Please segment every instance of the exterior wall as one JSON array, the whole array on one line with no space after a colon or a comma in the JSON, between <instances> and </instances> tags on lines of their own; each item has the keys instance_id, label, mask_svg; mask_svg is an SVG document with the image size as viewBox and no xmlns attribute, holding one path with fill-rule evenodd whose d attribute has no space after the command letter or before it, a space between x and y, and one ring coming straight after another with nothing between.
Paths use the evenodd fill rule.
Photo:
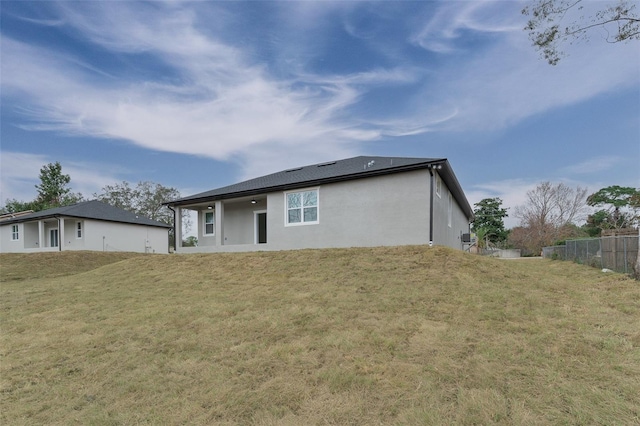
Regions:
<instances>
[{"instance_id":1,"label":"exterior wall","mask_svg":"<svg viewBox=\"0 0 640 426\"><path fill-rule=\"evenodd\" d=\"M461 234L470 232L470 227L469 220L464 213L442 180L440 195L434 194L434 244L453 248L462 249L462 245ZM451 223L449 226L449 197L451 197L452 202Z\"/></svg>"},{"instance_id":2,"label":"exterior wall","mask_svg":"<svg viewBox=\"0 0 640 426\"><path fill-rule=\"evenodd\" d=\"M43 225L43 241L39 242L39 227L38 222L19 223L20 237L18 241L11 241L11 224L0 226L0 252L28 253L33 252L67 250L120 251L159 253L168 253L168 230L164 228L85 219L81 220L83 227L82 238L78 239L75 234L76 224L79 220L74 218L66 218L59 228L57 220L45 221ZM62 247L50 247L50 229L59 229L59 243Z\"/></svg>"},{"instance_id":3,"label":"exterior wall","mask_svg":"<svg viewBox=\"0 0 640 426\"><path fill-rule=\"evenodd\" d=\"M164 228L129 224L108 222L93 220L84 220L85 227L84 244L84 248L75 248L79 250L122 251L157 253L168 253L168 230Z\"/></svg>"},{"instance_id":4,"label":"exterior wall","mask_svg":"<svg viewBox=\"0 0 640 426\"><path fill-rule=\"evenodd\" d=\"M50 247L49 242L49 233L50 229L57 228L57 219L53 222L45 222L43 225L43 241L40 241L39 234L39 222L34 222L18 223L19 231L19 238L16 242L12 240L12 224L0 225L0 253L21 253L51 251L59 251L59 247Z\"/></svg>"},{"instance_id":5,"label":"exterior wall","mask_svg":"<svg viewBox=\"0 0 640 426\"><path fill-rule=\"evenodd\" d=\"M0 226L0 252L4 253L7 252L20 252L24 250L25 237L24 232L24 228L23 224L18 224L19 228L19 240L12 240L12 225L8 225Z\"/></svg>"},{"instance_id":6,"label":"exterior wall","mask_svg":"<svg viewBox=\"0 0 640 426\"><path fill-rule=\"evenodd\" d=\"M86 220L74 219L64 219L64 236L60 239L63 244L63 250L86 250L85 245L85 224ZM79 221L82 225L82 237L77 239L77 224Z\"/></svg>"},{"instance_id":7,"label":"exterior wall","mask_svg":"<svg viewBox=\"0 0 640 426\"><path fill-rule=\"evenodd\" d=\"M319 224L285 226L285 211L284 192L274 193L268 195L267 214L268 246L278 249L291 248L311 248L424 244L428 243L429 233L429 173L423 170L324 185L319 187Z\"/></svg>"},{"instance_id":8,"label":"exterior wall","mask_svg":"<svg viewBox=\"0 0 640 426\"><path fill-rule=\"evenodd\" d=\"M255 227L254 218L254 211L259 209L249 202L235 203L227 203L224 204L224 213L223 236L225 245L244 244L254 244L254 231Z\"/></svg>"},{"instance_id":9,"label":"exterior wall","mask_svg":"<svg viewBox=\"0 0 640 426\"><path fill-rule=\"evenodd\" d=\"M286 226L285 192L268 193L266 200L267 224L267 244L254 244L255 220L254 211L265 211L264 199L257 205L248 204L249 200L224 200L223 245L217 244L215 236L203 237L202 232L204 221L203 211L198 213L198 247L180 247L177 252L184 253L209 252L229 252L263 250L281 250L307 248L355 247L368 246L418 245L429 243L431 177L428 169L373 177L299 189L300 191L318 188L318 224ZM461 234L469 232L469 220L452 196L451 226L449 226L448 203L450 192L441 180L440 198L434 194L434 244L462 249Z\"/></svg>"},{"instance_id":10,"label":"exterior wall","mask_svg":"<svg viewBox=\"0 0 640 426\"><path fill-rule=\"evenodd\" d=\"M216 240L215 235L204 235L204 220L205 220L204 216L206 212L213 212L215 218L215 212L212 210L202 210L197 212L197 222L196 226L198 231L197 236L198 242L198 246L207 247L216 246ZM180 247L176 248L181 251Z\"/></svg>"},{"instance_id":11,"label":"exterior wall","mask_svg":"<svg viewBox=\"0 0 640 426\"><path fill-rule=\"evenodd\" d=\"M24 248L29 249L34 249L39 248L40 244L39 238L39 226L38 222L30 222L19 225L24 229Z\"/></svg>"}]
</instances>

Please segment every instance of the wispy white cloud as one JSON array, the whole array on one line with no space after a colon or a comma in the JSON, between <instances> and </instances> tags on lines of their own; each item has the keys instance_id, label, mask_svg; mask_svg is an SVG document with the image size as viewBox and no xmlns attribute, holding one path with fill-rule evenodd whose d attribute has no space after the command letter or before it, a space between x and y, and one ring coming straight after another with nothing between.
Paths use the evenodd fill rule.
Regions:
<instances>
[{"instance_id":1,"label":"wispy white cloud","mask_svg":"<svg viewBox=\"0 0 640 426\"><path fill-rule=\"evenodd\" d=\"M438 53L450 53L460 50L458 42L463 35L464 31L472 31L480 33L498 33L520 31L525 24L522 24L518 14L505 13L505 5L510 11L513 5L506 5L505 2L487 1L462 2L453 1L440 4L438 8L424 26L414 33L410 40L425 49Z\"/></svg>"},{"instance_id":2,"label":"wispy white cloud","mask_svg":"<svg viewBox=\"0 0 640 426\"><path fill-rule=\"evenodd\" d=\"M119 3L117 8L106 2L55 3L58 16L40 25L65 25L67 30L97 50L128 57L143 56L167 71L161 79L140 74L117 75L117 71L101 68L71 54L26 44L3 35L2 94L22 101L22 112L33 120L22 128L33 130L53 130L67 133L125 140L152 150L184 153L237 162L245 167L244 175L249 177L294 165L360 153L363 143L386 137L401 137L436 131L472 131L501 130L523 119L624 87L637 86L637 62L626 60L634 46L589 45L576 47L575 54L554 68L539 60L522 30L521 2L477 2L442 2L429 4L433 13L407 42L441 54L465 56L464 61L434 63L426 71L419 62L407 58L388 68L377 65L358 72L321 73L306 64L323 38L313 39L337 16L353 37L370 38L348 19L359 12L362 2L287 2L273 5L288 37L277 36L276 63L288 72L275 71L250 42L233 40L243 35L232 28L238 19L221 3L185 3L179 2ZM386 114L383 119L358 110L371 90L395 85L416 88L406 99L407 108ZM471 44L480 39L469 34L491 39L482 45ZM599 67L593 67L593 56L598 57Z\"/></svg>"},{"instance_id":3,"label":"wispy white cloud","mask_svg":"<svg viewBox=\"0 0 640 426\"><path fill-rule=\"evenodd\" d=\"M503 129L529 117L588 100L603 94L631 87L638 87L638 60L628 60L637 55L637 46L629 44L611 44L595 41L589 44L570 45L571 54L555 67L549 66L545 61L539 60L524 30L525 18L519 15L520 4L513 2L476 2L468 3L452 2L441 8L415 39L425 49L451 54L456 50L467 52L468 59L436 74L424 85L422 109L431 110L439 106L459 110L457 118L446 123L443 129L492 131ZM470 37L461 38L462 30L493 33L492 41L480 47L466 44Z\"/></svg>"},{"instance_id":4,"label":"wispy white cloud","mask_svg":"<svg viewBox=\"0 0 640 426\"><path fill-rule=\"evenodd\" d=\"M170 15L158 13L157 7L143 11L153 15L142 18L132 9L126 7L112 8L93 4L100 10L81 11L61 4L65 21L94 43L114 52L149 52L178 74L177 83L148 81L103 80L98 84L84 73L76 60L4 37L3 43L4 57L12 59L3 62L3 90L29 101L30 107L23 110L33 119L33 123L22 127L32 130L52 130L92 136L124 139L149 149L209 156L218 160L246 154L260 146L287 146L291 148L306 145L322 146L375 139L380 133L351 119L346 109L359 100L361 85L412 80L411 73L404 70L376 70L351 75L322 78L304 74L293 80L279 80L272 78L261 64L254 64L238 50L198 31L193 10L177 10Z\"/></svg>"},{"instance_id":5,"label":"wispy white cloud","mask_svg":"<svg viewBox=\"0 0 640 426\"><path fill-rule=\"evenodd\" d=\"M35 199L37 195L35 185L40 184L39 176L40 170L44 165L58 161L45 155L27 153L3 151L0 158L2 165L0 176L0 205L4 205L7 199L16 199L22 201L29 201ZM126 176L128 172L120 167L112 164L106 165L87 162L61 161L63 173L70 175L71 181L69 186L73 192L80 193L89 198L95 193L99 192L106 185L122 181L122 176ZM113 173L108 174L103 171L108 170Z\"/></svg>"},{"instance_id":6,"label":"wispy white cloud","mask_svg":"<svg viewBox=\"0 0 640 426\"><path fill-rule=\"evenodd\" d=\"M610 169L623 161L624 159L618 156L604 155L603 156L595 157L579 163L570 165L562 169L562 172L570 174L593 174L602 172Z\"/></svg>"}]
</instances>

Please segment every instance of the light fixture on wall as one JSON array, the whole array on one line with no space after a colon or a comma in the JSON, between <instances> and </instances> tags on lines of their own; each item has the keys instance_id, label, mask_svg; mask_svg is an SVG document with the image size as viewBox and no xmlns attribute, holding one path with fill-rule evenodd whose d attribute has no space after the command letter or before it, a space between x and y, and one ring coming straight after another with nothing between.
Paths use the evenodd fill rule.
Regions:
<instances>
[{"instance_id":1,"label":"light fixture on wall","mask_svg":"<svg viewBox=\"0 0 640 426\"><path fill-rule=\"evenodd\" d=\"M256 204L257 202L257 200L253 199L251 201L252 204Z\"/></svg>"},{"instance_id":2,"label":"light fixture on wall","mask_svg":"<svg viewBox=\"0 0 640 426\"><path fill-rule=\"evenodd\" d=\"M207 207L208 211L209 210L213 209L213 206L209 205Z\"/></svg>"}]
</instances>

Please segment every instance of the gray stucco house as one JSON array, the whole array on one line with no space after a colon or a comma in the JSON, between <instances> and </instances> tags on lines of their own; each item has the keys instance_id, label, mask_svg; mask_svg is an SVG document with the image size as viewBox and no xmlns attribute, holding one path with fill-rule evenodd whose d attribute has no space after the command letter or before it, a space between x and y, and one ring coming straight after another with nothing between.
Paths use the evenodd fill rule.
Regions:
<instances>
[{"instance_id":1,"label":"gray stucco house","mask_svg":"<svg viewBox=\"0 0 640 426\"><path fill-rule=\"evenodd\" d=\"M447 159L358 156L353 158L294 168L171 201L165 204L176 214L176 241L182 241L182 219L185 209L197 212L197 247L176 247L177 253L270 250L284 250L288 249L430 244L463 248L462 235L469 232L474 213Z\"/></svg>"},{"instance_id":2,"label":"gray stucco house","mask_svg":"<svg viewBox=\"0 0 640 426\"><path fill-rule=\"evenodd\" d=\"M5 215L0 219L0 253L21 253L76 250L144 252L149 253L168 253L168 233L172 226L139 216L131 212L94 200L27 214Z\"/></svg>"}]
</instances>

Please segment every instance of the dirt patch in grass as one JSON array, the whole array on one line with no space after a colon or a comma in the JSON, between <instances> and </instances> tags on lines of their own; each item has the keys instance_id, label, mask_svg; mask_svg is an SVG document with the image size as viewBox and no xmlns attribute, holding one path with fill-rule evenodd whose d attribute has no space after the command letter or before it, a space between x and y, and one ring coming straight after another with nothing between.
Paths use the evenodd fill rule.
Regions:
<instances>
[{"instance_id":1,"label":"dirt patch in grass","mask_svg":"<svg viewBox=\"0 0 640 426\"><path fill-rule=\"evenodd\" d=\"M640 291L637 281L567 262L502 262L446 249L422 247L291 251L275 253L139 256L74 275L54 278L10 280L1 285L0 420L2 424L240 424L288 425L309 424L635 424L640 418Z\"/></svg>"}]
</instances>

